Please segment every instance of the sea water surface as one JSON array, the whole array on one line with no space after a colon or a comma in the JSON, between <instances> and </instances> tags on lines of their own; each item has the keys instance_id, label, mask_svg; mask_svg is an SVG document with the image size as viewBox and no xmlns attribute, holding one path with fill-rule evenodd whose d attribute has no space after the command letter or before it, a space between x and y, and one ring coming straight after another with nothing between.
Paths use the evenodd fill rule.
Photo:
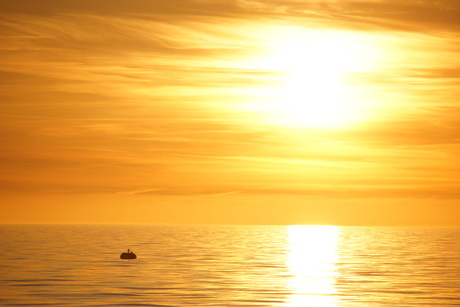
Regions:
<instances>
[{"instance_id":1,"label":"sea water surface","mask_svg":"<svg viewBox=\"0 0 460 307\"><path fill-rule=\"evenodd\" d=\"M194 306L265 306L302 307L311 306L324 307L357 306L460 306L460 228L348 227L322 226L226 226L112 225L1 225L0 230L2 249L0 256L0 306L166 306L171 307ZM119 255L130 247L139 257L135 260L120 260Z\"/></svg>"}]
</instances>

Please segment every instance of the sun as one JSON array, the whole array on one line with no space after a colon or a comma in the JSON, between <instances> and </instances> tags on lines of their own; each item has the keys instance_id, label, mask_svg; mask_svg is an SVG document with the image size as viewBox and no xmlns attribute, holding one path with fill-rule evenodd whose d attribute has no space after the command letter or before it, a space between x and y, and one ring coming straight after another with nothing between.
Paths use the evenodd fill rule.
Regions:
<instances>
[{"instance_id":1,"label":"sun","mask_svg":"<svg viewBox=\"0 0 460 307\"><path fill-rule=\"evenodd\" d=\"M281 90L281 96L276 106L278 110L277 118L282 123L292 125L306 125L320 127L334 126L344 124L344 122L352 120L352 115L347 109L346 98L346 87L342 82L340 71L329 63L327 63L327 55L321 54L312 57L310 49L307 60L300 55L291 58L292 64L288 71L284 85Z\"/></svg>"},{"instance_id":2,"label":"sun","mask_svg":"<svg viewBox=\"0 0 460 307\"><path fill-rule=\"evenodd\" d=\"M283 76L270 102L263 102L267 111L268 120L277 124L285 126L323 128L337 128L347 126L363 117L358 101L354 100L356 87L349 84L347 77L350 73L365 70L368 63L369 52L368 48L354 39L350 40L349 36L339 35L311 34L301 38L287 38L280 41L273 48L274 52L264 60L264 65L280 72Z\"/></svg>"}]
</instances>

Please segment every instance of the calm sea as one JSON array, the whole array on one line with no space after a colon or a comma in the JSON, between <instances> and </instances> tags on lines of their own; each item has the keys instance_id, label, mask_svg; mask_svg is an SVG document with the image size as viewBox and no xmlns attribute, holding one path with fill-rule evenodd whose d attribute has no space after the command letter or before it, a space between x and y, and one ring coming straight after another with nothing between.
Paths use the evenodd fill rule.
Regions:
<instances>
[{"instance_id":1,"label":"calm sea","mask_svg":"<svg viewBox=\"0 0 460 307\"><path fill-rule=\"evenodd\" d=\"M276 306L297 307L316 306L320 307L345 306L460 306L460 228L337 227L333 226L191 226L23 225L2 225L0 229L0 241L2 245L0 256L0 305L5 306L220 306ZM139 257L135 260L120 260L119 255L130 247Z\"/></svg>"}]
</instances>

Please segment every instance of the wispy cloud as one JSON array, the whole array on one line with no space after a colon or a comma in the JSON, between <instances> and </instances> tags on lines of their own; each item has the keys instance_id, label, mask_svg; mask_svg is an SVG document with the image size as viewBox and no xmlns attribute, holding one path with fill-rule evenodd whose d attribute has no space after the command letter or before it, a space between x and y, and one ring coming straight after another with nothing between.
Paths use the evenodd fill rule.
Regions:
<instances>
[{"instance_id":1,"label":"wispy cloud","mask_svg":"<svg viewBox=\"0 0 460 307\"><path fill-rule=\"evenodd\" d=\"M459 5L451 1L332 1L184 0L162 1L139 0L83 1L17 1L0 1L0 121L0 156L4 170L0 176L2 192L10 195L63 193L67 195L98 194L128 197L215 197L219 199L260 195L284 195L324 197L411 197L458 198L457 157L459 151L458 104L460 69L458 39L460 34ZM290 41L307 41L313 32L316 40L342 37L348 47L367 46L365 56L377 50L369 67L358 71L344 71L341 76L367 115L359 124L339 131L277 126L265 118L264 105L273 99L289 72L281 69L273 58L274 51Z\"/></svg>"}]
</instances>

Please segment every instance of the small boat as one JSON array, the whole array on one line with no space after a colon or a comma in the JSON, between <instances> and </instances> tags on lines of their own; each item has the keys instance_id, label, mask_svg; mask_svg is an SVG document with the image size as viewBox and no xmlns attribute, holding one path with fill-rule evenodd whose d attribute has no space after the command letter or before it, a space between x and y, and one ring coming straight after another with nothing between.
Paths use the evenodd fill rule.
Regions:
<instances>
[{"instance_id":1,"label":"small boat","mask_svg":"<svg viewBox=\"0 0 460 307\"><path fill-rule=\"evenodd\" d=\"M123 252L120 256L121 259L135 259L137 258L136 254L131 251L130 252L129 248L127 252Z\"/></svg>"}]
</instances>

